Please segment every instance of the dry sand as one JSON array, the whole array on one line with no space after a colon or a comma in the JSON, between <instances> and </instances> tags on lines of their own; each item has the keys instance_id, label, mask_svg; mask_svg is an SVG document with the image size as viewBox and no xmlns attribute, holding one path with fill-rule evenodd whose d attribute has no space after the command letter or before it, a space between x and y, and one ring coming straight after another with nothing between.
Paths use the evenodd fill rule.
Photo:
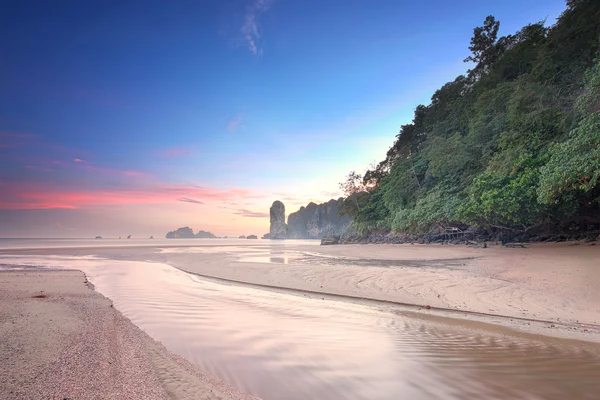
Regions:
<instances>
[{"instance_id":1,"label":"dry sand","mask_svg":"<svg viewBox=\"0 0 600 400\"><path fill-rule=\"evenodd\" d=\"M116 311L109 300L89 288L84 274L80 271L22 270L20 271L0 271L0 399L228 399L252 399L214 377L206 374L183 359L172 354Z\"/></svg>"}]
</instances>

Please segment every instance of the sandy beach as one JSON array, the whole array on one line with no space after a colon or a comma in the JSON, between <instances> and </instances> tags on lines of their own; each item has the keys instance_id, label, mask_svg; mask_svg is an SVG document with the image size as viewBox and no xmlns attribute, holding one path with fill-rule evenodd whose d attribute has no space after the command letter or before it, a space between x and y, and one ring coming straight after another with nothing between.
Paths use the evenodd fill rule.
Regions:
<instances>
[{"instance_id":1,"label":"sandy beach","mask_svg":"<svg viewBox=\"0 0 600 400\"><path fill-rule=\"evenodd\" d=\"M198 275L264 287L287 289L320 294L382 301L414 306L421 312L452 311L451 316L461 318L482 314L491 322L531 330L531 321L541 321L541 326L554 328L543 334L567 336L587 340L600 341L600 292L596 289L600 278L600 247L583 242L528 244L523 248L509 248L493 244L486 248L475 248L459 245L354 245L320 246L316 242L296 241L264 241L210 240L197 242L183 240L143 245L19 250L17 254L34 256L51 254L76 256L91 255L107 259L161 262ZM15 251L0 250L0 254L15 254Z\"/></svg>"},{"instance_id":2,"label":"sandy beach","mask_svg":"<svg viewBox=\"0 0 600 400\"><path fill-rule=\"evenodd\" d=\"M125 318L113 307L111 301L88 287L87 280L81 271L20 270L0 272L0 358L0 399L228 399L250 399L250 397L207 374L185 360L172 354Z\"/></svg>"},{"instance_id":3,"label":"sandy beach","mask_svg":"<svg viewBox=\"0 0 600 400\"><path fill-rule=\"evenodd\" d=\"M293 246L271 249L259 256L229 252L225 246L217 251L189 249L190 254L175 253L166 248L161 254L154 254L152 258L201 275L266 286L385 301L449 311L461 311L457 316L477 313L490 316L492 322L529 329L531 321L548 322L542 326L556 328L544 334L569 334L570 330L576 337L598 340L600 317L600 292L596 289L600 278L600 247L581 242L566 243L529 244L522 248L509 248L493 245L485 249L462 246L427 245L377 245ZM202 253L202 257L191 257L195 250ZM131 257L141 259L133 250Z\"/></svg>"},{"instance_id":4,"label":"sandy beach","mask_svg":"<svg viewBox=\"0 0 600 400\"><path fill-rule=\"evenodd\" d=\"M562 399L568 392L586 400L595 398L600 360L600 296L596 290L600 277L600 247L582 243L527 244L522 248L427 245L356 245L322 246L310 241L165 240L147 244L112 242L59 245L0 250L0 296L4 307L0 312L0 357L10 361L0 368L0 384L4 398L73 398L226 399L249 398L243 391L264 399L346 398L367 399L395 399L397 393L409 393L417 399L442 398L505 398L509 386L511 398ZM431 398L432 386L441 391ZM96 285L91 291L85 279ZM41 292L49 296L35 298Z\"/></svg>"}]
</instances>

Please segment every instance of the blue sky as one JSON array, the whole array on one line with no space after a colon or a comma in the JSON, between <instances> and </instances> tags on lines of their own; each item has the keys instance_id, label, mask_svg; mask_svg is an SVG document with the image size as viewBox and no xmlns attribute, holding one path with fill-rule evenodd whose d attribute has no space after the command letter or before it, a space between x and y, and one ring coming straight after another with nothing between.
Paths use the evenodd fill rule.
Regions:
<instances>
[{"instance_id":1,"label":"blue sky","mask_svg":"<svg viewBox=\"0 0 600 400\"><path fill-rule=\"evenodd\" d=\"M55 236L124 235L126 229L140 235L164 235L163 231L187 225L221 234L261 234L268 229L267 209L273 200L282 198L289 212L310 201L325 201L339 193L337 184L351 168L360 171L382 158L401 125L410 121L415 105L428 102L434 90L468 69L462 61L467 55L472 30L491 14L501 21L501 34L513 33L525 24L546 18L551 24L564 8L563 0L453 1L337 1L237 0L172 2L156 1L4 1L0 18L0 131L0 217L8 221L0 230L0 236ZM36 232L30 232L23 222L33 219L40 222ZM98 217L110 213L112 219Z\"/></svg>"}]
</instances>

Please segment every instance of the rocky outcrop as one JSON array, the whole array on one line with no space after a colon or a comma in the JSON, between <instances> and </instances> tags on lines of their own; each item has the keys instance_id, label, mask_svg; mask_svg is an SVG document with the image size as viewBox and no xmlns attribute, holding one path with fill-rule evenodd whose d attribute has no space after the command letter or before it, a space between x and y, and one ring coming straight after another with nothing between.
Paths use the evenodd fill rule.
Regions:
<instances>
[{"instance_id":1,"label":"rocky outcrop","mask_svg":"<svg viewBox=\"0 0 600 400\"><path fill-rule=\"evenodd\" d=\"M334 245L339 244L339 239L341 239L337 236L332 236L330 237L325 237L321 239L321 245Z\"/></svg>"},{"instance_id":2,"label":"rocky outcrop","mask_svg":"<svg viewBox=\"0 0 600 400\"><path fill-rule=\"evenodd\" d=\"M257 235L249 235L245 238L248 239L258 239Z\"/></svg>"},{"instance_id":3,"label":"rocky outcrop","mask_svg":"<svg viewBox=\"0 0 600 400\"><path fill-rule=\"evenodd\" d=\"M350 216L339 216L338 209L344 198L336 199L334 199L322 204L310 203L305 207L301 207L300 210L289 215L287 223L285 225L285 207L283 203L279 201L275 201L270 209L270 218L271 224L269 233L264 235L263 238L268 239L320 239L326 237L332 237L342 235L351 222Z\"/></svg>"},{"instance_id":4,"label":"rocky outcrop","mask_svg":"<svg viewBox=\"0 0 600 400\"><path fill-rule=\"evenodd\" d=\"M166 236L167 239L182 238L216 238L216 236L209 232L201 230L195 235L193 231L190 227L183 227L174 231L168 232Z\"/></svg>"},{"instance_id":5,"label":"rocky outcrop","mask_svg":"<svg viewBox=\"0 0 600 400\"><path fill-rule=\"evenodd\" d=\"M285 221L285 207L282 202L277 200L273 202L272 206L270 208L270 227L269 238L274 239L283 239L287 238L287 227Z\"/></svg>"},{"instance_id":6,"label":"rocky outcrop","mask_svg":"<svg viewBox=\"0 0 600 400\"><path fill-rule=\"evenodd\" d=\"M338 213L339 206L343 200L342 198L336 200L332 199L326 203L321 204L309 203L306 207L302 207L296 212L289 215L288 220L288 238L297 239L319 239L326 237L340 236L344 232L351 222L350 216L340 216Z\"/></svg>"},{"instance_id":7,"label":"rocky outcrop","mask_svg":"<svg viewBox=\"0 0 600 400\"><path fill-rule=\"evenodd\" d=\"M216 238L216 236L210 232L201 230L200 230L196 233L195 237L198 238Z\"/></svg>"}]
</instances>

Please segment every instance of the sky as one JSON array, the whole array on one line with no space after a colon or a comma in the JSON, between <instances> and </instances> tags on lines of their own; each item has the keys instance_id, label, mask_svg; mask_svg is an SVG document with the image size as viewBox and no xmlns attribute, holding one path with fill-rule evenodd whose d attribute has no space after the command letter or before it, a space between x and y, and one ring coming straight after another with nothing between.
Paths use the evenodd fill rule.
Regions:
<instances>
[{"instance_id":1,"label":"sky","mask_svg":"<svg viewBox=\"0 0 600 400\"><path fill-rule=\"evenodd\" d=\"M551 25L565 8L564 0L425 0L420 2L399 0L318 0L94 1L0 1L0 237L119 237L164 237L167 231L186 226L231 236L268 233L268 211L273 200L283 200L288 214L312 201L319 203L341 196L338 185L351 169L362 173L371 164L383 159L401 125L410 122L416 105L429 103L433 91L470 68L464 63L473 29L492 14L501 22L500 35L512 34L526 24L544 19Z\"/></svg>"}]
</instances>

